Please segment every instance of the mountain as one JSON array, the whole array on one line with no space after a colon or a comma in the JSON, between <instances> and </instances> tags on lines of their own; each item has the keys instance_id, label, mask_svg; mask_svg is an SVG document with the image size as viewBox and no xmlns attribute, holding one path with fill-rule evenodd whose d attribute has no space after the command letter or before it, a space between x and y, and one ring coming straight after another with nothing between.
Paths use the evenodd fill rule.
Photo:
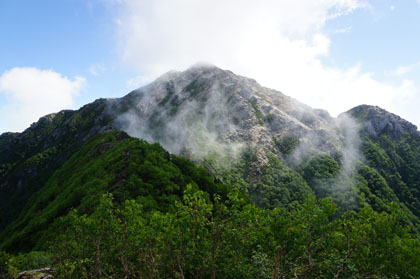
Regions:
<instances>
[{"instance_id":1,"label":"mountain","mask_svg":"<svg viewBox=\"0 0 420 279\"><path fill-rule=\"evenodd\" d=\"M333 119L326 111L313 109L277 91L263 87L251 79L239 76L213 66L194 66L183 72L169 72L149 85L132 92L123 98L111 100L109 110L115 120L114 125L119 129L126 131L129 135L160 143L171 152L185 156L205 166L222 181L238 187L252 196L258 205L271 207L284 206L293 201L302 200L312 192L311 187L296 170L311 158L320 154L337 158L346 168L345 172L350 172L358 158L357 150L357 132L350 118ZM354 193L348 193L345 199L348 204L356 202ZM344 184L345 192L352 192L349 186Z\"/></svg>"},{"instance_id":2,"label":"mountain","mask_svg":"<svg viewBox=\"0 0 420 279\"><path fill-rule=\"evenodd\" d=\"M213 152L224 153L228 150L233 156L238 149L251 146L255 149L258 159L262 164L266 163L269 156L276 147L274 138L296 137L303 143L325 152L338 151L342 137L335 130L340 126L326 111L313 109L277 91L262 87L255 81L212 66L194 66L184 72L170 72L164 75L149 85L132 92L122 99L116 99L111 102L111 110L118 113L115 124L119 128L134 136L144 138L150 141L159 141L165 148L174 153L188 153L192 158L199 159Z\"/></svg>"},{"instance_id":3,"label":"mountain","mask_svg":"<svg viewBox=\"0 0 420 279\"><path fill-rule=\"evenodd\" d=\"M137 192L133 190L132 176L141 177L142 183L148 179L147 174L131 169L129 173L117 166L124 164L131 149L126 149L126 142L135 141L131 137L140 138L152 143L157 142L170 152L185 157L206 168L213 176L202 173L202 169L191 178L192 167L185 169L175 163L184 177L166 195L180 196L185 185L193 182L208 192L227 195L224 187L236 189L250 196L258 206L269 208L279 207L289 209L314 194L319 198L332 196L339 205L337 216L348 210L357 210L368 204L378 211L391 212L393 202L401 206L405 223L417 231L420 223L420 199L419 195L420 149L419 133L414 125L380 108L363 105L352 109L335 119L325 111L312 108L278 91L260 86L256 81L210 65L196 65L183 72L169 72L148 85L117 99L100 99L75 111L63 111L45 116L22 133L5 133L0 136L0 208L0 247L18 251L42 246L42 242L49 234L40 233L75 206L85 212L91 212L101 193L108 192L121 195L120 199L153 196L155 206L168 208L168 201L160 199L161 193ZM134 186L151 189L160 183L154 180L149 186ZM170 156L162 150L157 152L173 163ZM205 181L215 178L214 182L201 182L200 176L207 177ZM139 141L129 147L147 144ZM132 169L140 164L135 160ZM112 153L114 147L119 153ZM121 134L120 129L129 135Z\"/></svg>"}]
</instances>

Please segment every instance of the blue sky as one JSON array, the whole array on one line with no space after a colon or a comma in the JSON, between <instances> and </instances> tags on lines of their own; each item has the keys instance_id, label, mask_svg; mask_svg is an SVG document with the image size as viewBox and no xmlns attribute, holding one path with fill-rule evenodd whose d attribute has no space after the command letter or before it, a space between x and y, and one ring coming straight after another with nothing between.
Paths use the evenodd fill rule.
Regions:
<instances>
[{"instance_id":1,"label":"blue sky","mask_svg":"<svg viewBox=\"0 0 420 279\"><path fill-rule=\"evenodd\" d=\"M75 109L100 97L120 97L171 69L182 70L197 62L205 61L255 79L263 85L273 88L315 107L326 109L334 116L358 104L378 105L420 126L420 115L417 111L420 103L420 1L416 0L318 0L264 0L260 1L242 0L223 1L219 0L153 0L14 0L0 2L0 132L21 131L43 115L63 109Z\"/></svg>"},{"instance_id":2,"label":"blue sky","mask_svg":"<svg viewBox=\"0 0 420 279\"><path fill-rule=\"evenodd\" d=\"M329 29L352 27L347 33L337 34L332 35L331 55L337 62L337 66L347 66L351 65L356 61L362 63L365 70L377 73L379 77L384 78L384 73L391 71L402 65L408 65L420 61L420 51L418 51L420 44L420 5L419 1L401 0L397 1L383 0L369 1L372 7L368 9L362 9L349 16L341 17L331 22L328 26Z\"/></svg>"},{"instance_id":3,"label":"blue sky","mask_svg":"<svg viewBox=\"0 0 420 279\"><path fill-rule=\"evenodd\" d=\"M39 69L51 69L68 77L83 76L88 80L86 86L76 100L77 107L100 97L117 96L125 93L127 89L123 87L128 77L134 73L127 68L120 65L115 48L112 16L103 4L81 0L44 0L38 1L24 0L0 1L0 33L4 40L0 47L0 73L16 67L35 67ZM100 77L94 75L89 71L91 66L106 65L110 68L103 72Z\"/></svg>"}]
</instances>

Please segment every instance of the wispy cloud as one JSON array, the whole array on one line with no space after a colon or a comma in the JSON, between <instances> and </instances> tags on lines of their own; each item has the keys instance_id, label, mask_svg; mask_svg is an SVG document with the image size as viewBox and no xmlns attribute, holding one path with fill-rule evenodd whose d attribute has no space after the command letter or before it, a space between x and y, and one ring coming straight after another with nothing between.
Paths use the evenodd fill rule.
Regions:
<instances>
[{"instance_id":1,"label":"wispy cloud","mask_svg":"<svg viewBox=\"0 0 420 279\"><path fill-rule=\"evenodd\" d=\"M90 73L95 76L98 76L102 74L106 71L106 67L102 64L93 64L95 65L91 65L88 70L89 72Z\"/></svg>"},{"instance_id":2,"label":"wispy cloud","mask_svg":"<svg viewBox=\"0 0 420 279\"><path fill-rule=\"evenodd\" d=\"M127 82L127 86L129 90L137 89L138 88L144 85L153 81L153 77L141 75L139 75L128 80Z\"/></svg>"},{"instance_id":3,"label":"wispy cloud","mask_svg":"<svg viewBox=\"0 0 420 279\"><path fill-rule=\"evenodd\" d=\"M412 66L401 66L397 68L394 72L395 75L400 76L404 75L410 72L414 67L414 65L410 65Z\"/></svg>"},{"instance_id":4,"label":"wispy cloud","mask_svg":"<svg viewBox=\"0 0 420 279\"><path fill-rule=\"evenodd\" d=\"M351 31L352 27L350 26L348 26L344 28L336 29L335 28L334 33L339 34L346 33L350 31Z\"/></svg>"},{"instance_id":5,"label":"wispy cloud","mask_svg":"<svg viewBox=\"0 0 420 279\"><path fill-rule=\"evenodd\" d=\"M413 64L407 65L399 66L390 73L392 75L400 77L405 75L411 72L416 68L420 66L420 62L418 62Z\"/></svg>"}]
</instances>

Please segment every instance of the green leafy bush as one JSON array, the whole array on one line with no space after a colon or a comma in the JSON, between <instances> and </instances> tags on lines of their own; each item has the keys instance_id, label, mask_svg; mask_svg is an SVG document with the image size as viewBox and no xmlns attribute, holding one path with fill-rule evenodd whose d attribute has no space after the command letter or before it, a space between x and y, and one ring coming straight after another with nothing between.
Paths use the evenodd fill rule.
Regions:
<instances>
[{"instance_id":1,"label":"green leafy bush","mask_svg":"<svg viewBox=\"0 0 420 279\"><path fill-rule=\"evenodd\" d=\"M186 188L182 202L177 202L174 208L166 213L160 211L144 212L142 205L130 199L121 206L115 206L112 195L104 195L100 204L92 215L80 215L74 210L66 217L70 225L65 234L57 239L52 247L55 255L55 269L62 278L106 278L110 276L120 278L306 278L420 278L420 241L409 234L409 230L400 224L401 210L393 203L391 213L377 213L367 206L358 213L351 211L334 220L336 207L331 198L317 200L312 196L293 210L276 209L270 210L258 208L240 197L237 192L231 192L225 202L217 196L211 198L206 192L194 190L191 185Z\"/></svg>"}]
</instances>

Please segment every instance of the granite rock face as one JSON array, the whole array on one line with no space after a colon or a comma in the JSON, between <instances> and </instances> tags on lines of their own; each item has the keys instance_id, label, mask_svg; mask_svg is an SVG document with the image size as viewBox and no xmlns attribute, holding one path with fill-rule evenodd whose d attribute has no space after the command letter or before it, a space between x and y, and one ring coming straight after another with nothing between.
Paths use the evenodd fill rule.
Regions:
<instances>
[{"instance_id":1,"label":"granite rock face","mask_svg":"<svg viewBox=\"0 0 420 279\"><path fill-rule=\"evenodd\" d=\"M364 131L367 135L372 136L377 136L383 133L387 133L391 138L395 140L399 140L403 136L407 134L413 136L419 137L420 134L415 125L405 120L400 117L381 108L377 106L361 105L346 112L351 115L362 123Z\"/></svg>"},{"instance_id":2,"label":"granite rock face","mask_svg":"<svg viewBox=\"0 0 420 279\"><path fill-rule=\"evenodd\" d=\"M41 269L25 271L24 271L19 274L17 278L20 279L52 279L54 278L52 269L50 268L43 268Z\"/></svg>"}]
</instances>

